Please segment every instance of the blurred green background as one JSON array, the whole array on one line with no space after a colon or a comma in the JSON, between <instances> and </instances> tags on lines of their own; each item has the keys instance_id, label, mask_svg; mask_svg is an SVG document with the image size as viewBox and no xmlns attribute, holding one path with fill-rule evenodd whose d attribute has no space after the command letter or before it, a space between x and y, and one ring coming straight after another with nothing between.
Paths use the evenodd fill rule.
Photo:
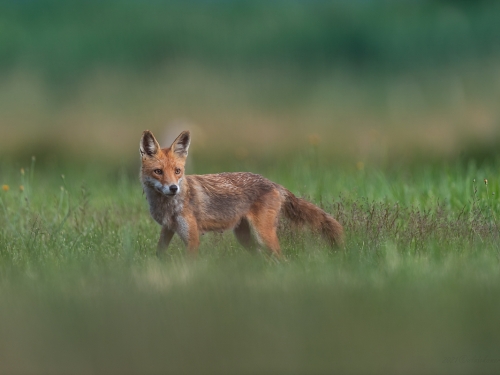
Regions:
<instances>
[{"instance_id":1,"label":"blurred green background","mask_svg":"<svg viewBox=\"0 0 500 375\"><path fill-rule=\"evenodd\" d=\"M334 161L389 163L394 160L422 158L454 158L461 155L483 158L497 151L499 143L500 55L500 4L495 1L214 1L11 1L0 3L0 149L2 154L35 154L39 156L96 158L112 161L134 160L141 131L149 128L163 140L170 140L178 130L193 129L193 151L208 156L247 158L279 153L292 153L311 142L320 141L319 149Z\"/></svg>"}]
</instances>

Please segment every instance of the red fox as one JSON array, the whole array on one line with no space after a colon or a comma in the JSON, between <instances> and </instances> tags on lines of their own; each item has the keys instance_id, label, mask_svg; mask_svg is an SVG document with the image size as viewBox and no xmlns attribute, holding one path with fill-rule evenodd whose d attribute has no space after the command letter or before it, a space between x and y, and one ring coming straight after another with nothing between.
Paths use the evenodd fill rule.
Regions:
<instances>
[{"instance_id":1,"label":"red fox","mask_svg":"<svg viewBox=\"0 0 500 375\"><path fill-rule=\"evenodd\" d=\"M153 219L162 226L157 254L161 256L176 232L186 245L189 253L196 254L200 243L199 235L209 231L222 231L232 229L237 239L245 248L255 249L254 236L258 244L265 246L275 255L279 257L282 253L277 235L278 220L281 213L293 223L299 225L308 224L312 230L319 233L333 246L340 246L343 242L343 228L341 224L321 209L305 200L297 197L285 188L257 174L243 172L200 175L184 175L184 169L191 138L189 130L182 132L174 141L170 147L162 149L152 133L147 130L142 133L140 144L140 152L142 164L140 177Z\"/></svg>"}]
</instances>

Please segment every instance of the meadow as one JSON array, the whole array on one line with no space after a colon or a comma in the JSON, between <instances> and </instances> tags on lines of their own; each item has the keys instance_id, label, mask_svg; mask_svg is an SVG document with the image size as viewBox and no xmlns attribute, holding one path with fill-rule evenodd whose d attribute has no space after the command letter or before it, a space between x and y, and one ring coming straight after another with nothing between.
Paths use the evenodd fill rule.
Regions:
<instances>
[{"instance_id":1,"label":"meadow","mask_svg":"<svg viewBox=\"0 0 500 375\"><path fill-rule=\"evenodd\" d=\"M292 160L280 158L251 166L256 171L320 205L342 222L348 235L345 249L333 251L308 232L294 232L283 221L280 234L285 259L277 261L263 253L252 255L239 246L231 233L203 235L198 260L186 258L183 244L176 236L164 260L157 259L154 251L160 228L152 221L137 176L138 164L120 167L106 164L56 164L25 158L25 164L10 162L1 165L2 180L0 228L1 298L0 370L5 373L320 373L343 372L366 373L491 373L499 368L500 332L498 328L500 271L499 266L499 161L481 164L457 162L407 166L333 166L321 157L314 144L305 146ZM214 168L210 159L193 151L191 173L201 173ZM246 166L229 161L221 170L242 169Z\"/></svg>"},{"instance_id":2,"label":"meadow","mask_svg":"<svg viewBox=\"0 0 500 375\"><path fill-rule=\"evenodd\" d=\"M364 2L283 1L97 2L39 0L1 2L0 12L0 373L102 374L234 374L328 374L332 373L389 374L499 373L500 367L500 261L500 152L500 65L498 4L487 1L378 1ZM139 138L144 129L152 130L164 146L182 130L191 129L193 138L186 172L196 174L238 171L257 172L320 206L345 225L346 247L333 251L312 233L294 230L284 221L279 224L284 259L246 252L229 233L204 234L197 260L188 259L179 237L174 237L164 260L154 256L160 228L151 218L139 181Z\"/></svg>"}]
</instances>

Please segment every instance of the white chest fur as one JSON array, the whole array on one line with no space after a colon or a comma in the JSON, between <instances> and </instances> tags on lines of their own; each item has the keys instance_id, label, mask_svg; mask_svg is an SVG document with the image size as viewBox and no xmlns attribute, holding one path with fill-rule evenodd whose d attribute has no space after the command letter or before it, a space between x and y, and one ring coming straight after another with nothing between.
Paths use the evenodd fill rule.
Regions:
<instances>
[{"instance_id":1,"label":"white chest fur","mask_svg":"<svg viewBox=\"0 0 500 375\"><path fill-rule=\"evenodd\" d=\"M166 196L158 192L154 189L148 186L144 186L144 190L148 201L151 215L154 220L159 224L173 230L176 230L178 225L178 218L180 217L183 207L182 199L180 195L170 196Z\"/></svg>"}]
</instances>

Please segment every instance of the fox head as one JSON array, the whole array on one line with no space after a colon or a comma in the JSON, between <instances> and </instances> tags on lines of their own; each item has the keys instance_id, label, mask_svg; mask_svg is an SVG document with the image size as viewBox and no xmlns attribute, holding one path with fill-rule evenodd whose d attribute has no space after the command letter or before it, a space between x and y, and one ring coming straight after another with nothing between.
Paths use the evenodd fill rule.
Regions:
<instances>
[{"instance_id":1,"label":"fox head","mask_svg":"<svg viewBox=\"0 0 500 375\"><path fill-rule=\"evenodd\" d=\"M164 195L173 196L181 192L184 169L190 143L190 131L183 131L174 141L170 147L162 149L152 133L148 130L143 132L140 144L140 152L142 164L141 171L141 179L143 184L152 188Z\"/></svg>"}]
</instances>

